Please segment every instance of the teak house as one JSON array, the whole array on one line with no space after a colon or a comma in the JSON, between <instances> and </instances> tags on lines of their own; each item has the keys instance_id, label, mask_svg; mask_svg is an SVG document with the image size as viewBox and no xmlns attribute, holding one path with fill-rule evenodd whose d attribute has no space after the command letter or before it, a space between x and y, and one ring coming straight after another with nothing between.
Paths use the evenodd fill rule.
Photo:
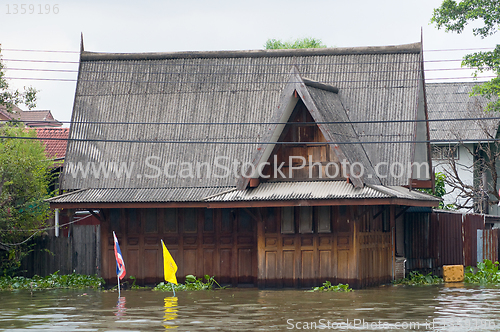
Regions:
<instances>
[{"instance_id":1,"label":"teak house","mask_svg":"<svg viewBox=\"0 0 500 332\"><path fill-rule=\"evenodd\" d=\"M429 172L421 172L419 167L405 167L415 162L431 167L425 99L421 43L402 46L288 50L121 54L82 52L62 187L66 193L50 201L53 208L90 210L101 219L102 276L111 282L115 277L112 231L117 233L129 276L133 275L142 283L157 283L163 278L160 239L164 240L179 268L177 274L181 282L186 274L213 275L222 283L268 287L308 287L328 280L360 287L388 282L394 277L396 227L408 207L433 207L439 200L412 189L433 186Z\"/></svg>"}]
</instances>

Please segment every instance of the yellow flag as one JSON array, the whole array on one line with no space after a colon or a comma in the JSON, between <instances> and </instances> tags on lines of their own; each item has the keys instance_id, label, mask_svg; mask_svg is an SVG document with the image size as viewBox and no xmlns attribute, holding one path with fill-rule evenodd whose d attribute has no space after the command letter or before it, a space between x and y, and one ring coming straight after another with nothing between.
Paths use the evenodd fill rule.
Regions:
<instances>
[{"instance_id":1,"label":"yellow flag","mask_svg":"<svg viewBox=\"0 0 500 332\"><path fill-rule=\"evenodd\" d=\"M176 285L177 285L177 281L176 276L177 266L175 262L170 254L163 241L162 239L161 241L163 249L164 276L165 280L166 281L172 283Z\"/></svg>"}]
</instances>

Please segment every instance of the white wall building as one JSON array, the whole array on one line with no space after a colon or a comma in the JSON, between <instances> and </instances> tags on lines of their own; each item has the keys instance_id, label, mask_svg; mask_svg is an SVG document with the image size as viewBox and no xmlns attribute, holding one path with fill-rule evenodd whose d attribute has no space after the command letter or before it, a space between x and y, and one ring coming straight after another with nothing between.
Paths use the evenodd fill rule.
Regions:
<instances>
[{"instance_id":1,"label":"white wall building","mask_svg":"<svg viewBox=\"0 0 500 332\"><path fill-rule=\"evenodd\" d=\"M500 120L491 118L500 116L496 113L485 113L484 109L489 101L484 98L470 95L473 86L479 83L427 83L426 87L428 114L431 121L429 125L430 139L437 142L432 142L432 161L435 171L446 173L449 180L456 173L458 179L453 181L458 188L446 185L447 193L444 197L444 204L465 204L469 199L469 205L474 204L474 212L485 212L485 206L480 204L481 198L481 188L486 188L497 191L498 189L489 176L483 176L477 158L471 153L476 153L480 142L484 144L488 139L497 138ZM469 186L475 188L474 198L467 197L459 188ZM497 205L490 205L488 214L500 215L500 210ZM465 211L472 211L472 209L461 209ZM494 143L490 143L490 147L494 147ZM497 198L492 198L493 202Z\"/></svg>"}]
</instances>

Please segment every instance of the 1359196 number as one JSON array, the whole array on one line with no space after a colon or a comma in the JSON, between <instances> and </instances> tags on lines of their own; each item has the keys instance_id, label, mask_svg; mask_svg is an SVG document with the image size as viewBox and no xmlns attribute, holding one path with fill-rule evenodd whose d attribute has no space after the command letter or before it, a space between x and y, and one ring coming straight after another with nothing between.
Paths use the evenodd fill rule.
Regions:
<instances>
[{"instance_id":1,"label":"1359196 number","mask_svg":"<svg viewBox=\"0 0 500 332\"><path fill-rule=\"evenodd\" d=\"M20 15L29 14L59 14L59 5L57 4L52 5L48 4L6 4L7 9L6 14L22 14Z\"/></svg>"}]
</instances>

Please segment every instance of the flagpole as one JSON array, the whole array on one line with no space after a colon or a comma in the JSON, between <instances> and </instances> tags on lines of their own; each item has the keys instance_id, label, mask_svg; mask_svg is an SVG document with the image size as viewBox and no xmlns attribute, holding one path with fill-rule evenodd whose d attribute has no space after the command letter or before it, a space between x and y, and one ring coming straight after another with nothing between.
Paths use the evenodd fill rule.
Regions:
<instances>
[{"instance_id":1,"label":"flagpole","mask_svg":"<svg viewBox=\"0 0 500 332\"><path fill-rule=\"evenodd\" d=\"M118 275L117 274L118 287L119 297L120 299L120 293L121 295L120 290L120 280Z\"/></svg>"},{"instance_id":2,"label":"flagpole","mask_svg":"<svg viewBox=\"0 0 500 332\"><path fill-rule=\"evenodd\" d=\"M175 290L174 285L175 284L171 283L173 291L173 295L175 298L176 294L175 296Z\"/></svg>"}]
</instances>

